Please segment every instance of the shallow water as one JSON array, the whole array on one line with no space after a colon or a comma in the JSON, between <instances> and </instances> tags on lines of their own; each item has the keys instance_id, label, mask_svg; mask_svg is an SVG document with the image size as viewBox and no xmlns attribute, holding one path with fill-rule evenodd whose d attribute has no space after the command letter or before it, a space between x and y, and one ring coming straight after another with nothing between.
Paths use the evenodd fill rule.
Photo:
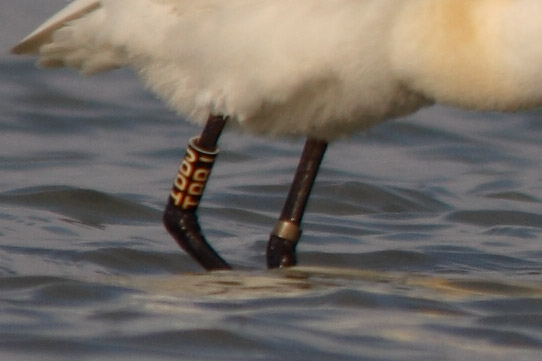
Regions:
<instances>
[{"instance_id":1,"label":"shallow water","mask_svg":"<svg viewBox=\"0 0 542 361\"><path fill-rule=\"evenodd\" d=\"M85 80L70 70L39 71L31 60L5 54L10 45L65 2L61 0L42 2L19 0L0 12L3 36L0 40L0 259L0 360L171 360L540 360L542 349L542 124L540 111L508 115L470 113L437 106L330 145L304 223L304 235L299 246L299 267L284 271L263 270L266 239L284 200L303 143L296 140L271 141L228 131L221 140L222 149L200 211L205 233L237 271L206 274L172 242L160 223L161 212L186 142L200 130L179 119L143 88L129 71L117 71Z\"/></svg>"}]
</instances>

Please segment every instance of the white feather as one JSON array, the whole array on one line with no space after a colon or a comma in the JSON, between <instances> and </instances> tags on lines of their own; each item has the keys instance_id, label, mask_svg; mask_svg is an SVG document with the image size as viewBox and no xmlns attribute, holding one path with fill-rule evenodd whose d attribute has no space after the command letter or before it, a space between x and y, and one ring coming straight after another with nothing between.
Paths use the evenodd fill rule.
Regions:
<instances>
[{"instance_id":1,"label":"white feather","mask_svg":"<svg viewBox=\"0 0 542 361\"><path fill-rule=\"evenodd\" d=\"M307 135L328 140L364 129L375 123L412 112L435 101L466 108L489 110L512 110L542 104L542 46L539 16L542 6L538 0L101 0L77 0L39 28L13 50L18 53L31 52L40 47L41 64L45 66L69 65L89 74L120 66L129 66L139 73L144 82L173 108L197 122L203 122L210 113L227 115L242 127L255 132L271 135Z\"/></svg>"},{"instance_id":2,"label":"white feather","mask_svg":"<svg viewBox=\"0 0 542 361\"><path fill-rule=\"evenodd\" d=\"M46 21L25 38L16 46L12 50L13 53L18 54L28 53L37 54L40 48L43 44L51 41L51 35L54 31L63 26L68 22L84 15L100 6L100 0L76 0L64 8Z\"/></svg>"}]
</instances>

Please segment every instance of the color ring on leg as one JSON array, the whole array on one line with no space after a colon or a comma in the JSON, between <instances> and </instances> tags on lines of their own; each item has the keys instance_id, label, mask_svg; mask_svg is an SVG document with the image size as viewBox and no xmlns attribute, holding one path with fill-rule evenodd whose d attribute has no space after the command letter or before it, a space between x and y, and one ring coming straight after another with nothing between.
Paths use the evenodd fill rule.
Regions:
<instances>
[{"instance_id":1,"label":"color ring on leg","mask_svg":"<svg viewBox=\"0 0 542 361\"><path fill-rule=\"evenodd\" d=\"M175 206L179 207L185 210L190 210L195 211L199 204L213 165L218 153L218 147L211 151L202 149L197 145L198 137L193 137L190 140L184 157L179 167L173 187L171 191L170 196Z\"/></svg>"},{"instance_id":2,"label":"color ring on leg","mask_svg":"<svg viewBox=\"0 0 542 361\"><path fill-rule=\"evenodd\" d=\"M274 228L272 232L272 235L276 236L283 239L291 242L296 243L300 237L302 232L300 228L296 223L289 221L279 219L276 223Z\"/></svg>"}]
</instances>

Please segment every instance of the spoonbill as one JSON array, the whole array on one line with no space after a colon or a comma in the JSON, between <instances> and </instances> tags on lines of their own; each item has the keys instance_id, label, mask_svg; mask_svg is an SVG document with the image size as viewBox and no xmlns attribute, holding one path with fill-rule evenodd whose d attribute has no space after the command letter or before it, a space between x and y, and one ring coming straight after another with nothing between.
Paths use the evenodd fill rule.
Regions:
<instances>
[{"instance_id":1,"label":"spoonbill","mask_svg":"<svg viewBox=\"0 0 542 361\"><path fill-rule=\"evenodd\" d=\"M296 265L296 248L301 232L301 223L307 201L328 142L365 129L379 122L414 112L422 107L437 103L483 111L513 111L542 105L542 0L149 0L75 0L12 48L14 54L38 54L41 67L73 67L88 75L124 66L134 69L147 87L157 94L172 108L192 121L204 125L201 135L191 139L178 171L163 217L165 226L181 247L208 270L229 269L229 265L207 242L198 223L196 211L218 150L217 143L226 122L257 134L272 136L302 136L308 138L282 212L271 234L267 248L267 263L270 268Z\"/></svg>"}]
</instances>

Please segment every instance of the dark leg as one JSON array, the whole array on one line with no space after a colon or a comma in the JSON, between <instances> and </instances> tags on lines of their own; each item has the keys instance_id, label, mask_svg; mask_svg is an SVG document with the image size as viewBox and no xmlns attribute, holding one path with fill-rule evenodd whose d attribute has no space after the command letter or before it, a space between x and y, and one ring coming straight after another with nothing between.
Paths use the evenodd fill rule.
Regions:
<instances>
[{"instance_id":1,"label":"dark leg","mask_svg":"<svg viewBox=\"0 0 542 361\"><path fill-rule=\"evenodd\" d=\"M300 225L310 193L327 146L325 141L308 138L305 144L304 148L296 173L281 214L270 237L267 249L267 262L268 268L273 268L293 266L297 263L296 259L295 248L301 233Z\"/></svg>"},{"instance_id":2,"label":"dark leg","mask_svg":"<svg viewBox=\"0 0 542 361\"><path fill-rule=\"evenodd\" d=\"M207 270L229 269L231 268L206 241L199 225L196 212L213 164L218 152L216 145L226 122L226 118L219 116L210 116L200 137L191 139L185 156L179 168L163 217L163 221L166 228L180 246Z\"/></svg>"}]
</instances>

